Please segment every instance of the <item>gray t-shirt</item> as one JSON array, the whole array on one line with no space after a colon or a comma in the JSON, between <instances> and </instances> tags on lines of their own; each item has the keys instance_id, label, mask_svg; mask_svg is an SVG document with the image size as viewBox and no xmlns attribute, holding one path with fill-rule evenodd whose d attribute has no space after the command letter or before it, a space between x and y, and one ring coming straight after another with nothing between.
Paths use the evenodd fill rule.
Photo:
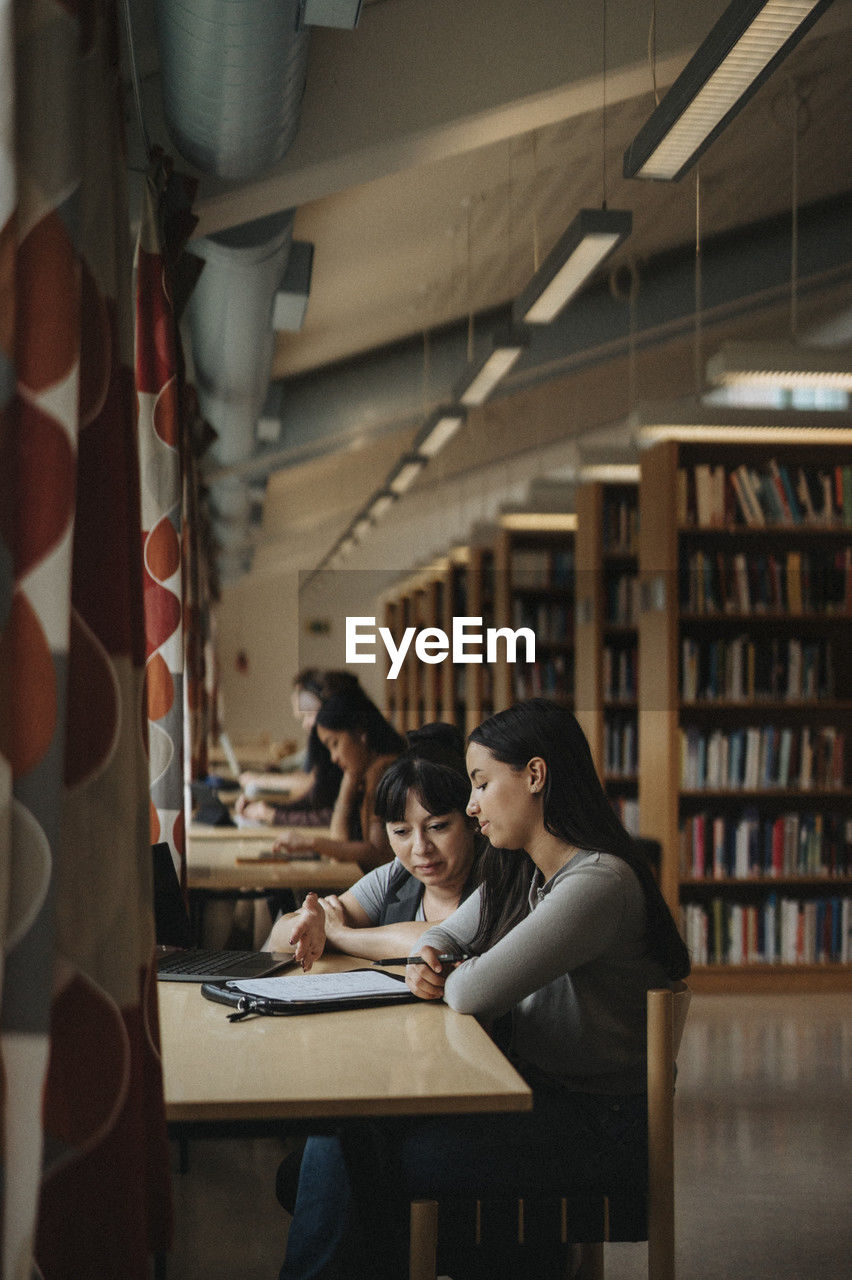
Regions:
<instances>
[{"instance_id":1,"label":"gray t-shirt","mask_svg":"<svg viewBox=\"0 0 852 1280\"><path fill-rule=\"evenodd\" d=\"M646 1086L646 990L671 985L660 965L650 957L644 939L646 916L644 894L634 873L623 860L609 854L580 851L546 883L537 870L530 891L530 914L487 952L463 963L448 976L444 998L451 1007L489 1021L511 1012L510 1055L578 1091L606 1093L639 1092ZM442 923L429 929L419 942L449 953L464 953L476 932L480 911L479 890Z\"/></svg>"},{"instance_id":2,"label":"gray t-shirt","mask_svg":"<svg viewBox=\"0 0 852 1280\"><path fill-rule=\"evenodd\" d=\"M397 858L390 863L384 864L369 872L353 885L349 891L354 895L368 916L370 925L377 925L380 921L382 910L388 895L388 887L392 876L404 868ZM412 918L419 921L425 920L422 897L421 895L416 915Z\"/></svg>"}]
</instances>

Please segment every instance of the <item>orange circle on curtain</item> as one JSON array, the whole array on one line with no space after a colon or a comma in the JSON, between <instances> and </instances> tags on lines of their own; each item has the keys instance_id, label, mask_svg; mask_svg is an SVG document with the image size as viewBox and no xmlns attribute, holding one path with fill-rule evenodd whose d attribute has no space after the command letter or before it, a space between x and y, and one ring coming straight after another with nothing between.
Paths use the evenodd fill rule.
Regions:
<instances>
[{"instance_id":1,"label":"orange circle on curtain","mask_svg":"<svg viewBox=\"0 0 852 1280\"><path fill-rule=\"evenodd\" d=\"M57 696L56 675L50 649L39 619L27 598L19 590L14 596L6 626L0 636L0 750L9 760L15 778L25 775L43 759L53 739L57 726Z\"/></svg>"},{"instance_id":2,"label":"orange circle on curtain","mask_svg":"<svg viewBox=\"0 0 852 1280\"><path fill-rule=\"evenodd\" d=\"M165 716L172 706L174 699L174 685L172 676L162 655L158 651L149 659L146 668L148 718L155 722Z\"/></svg>"},{"instance_id":3,"label":"orange circle on curtain","mask_svg":"<svg viewBox=\"0 0 852 1280\"><path fill-rule=\"evenodd\" d=\"M171 447L176 448L178 443L178 435L179 407L176 378L172 377L163 387L157 396L154 408L153 421L155 430L158 437Z\"/></svg>"},{"instance_id":4,"label":"orange circle on curtain","mask_svg":"<svg viewBox=\"0 0 852 1280\"><path fill-rule=\"evenodd\" d=\"M17 261L17 342L15 355L19 380L29 389L39 392L67 377L77 357L79 343L80 309L79 263L62 220L55 211L50 211L33 226L19 247Z\"/></svg>"},{"instance_id":5,"label":"orange circle on curtain","mask_svg":"<svg viewBox=\"0 0 852 1280\"><path fill-rule=\"evenodd\" d=\"M163 517L148 536L145 545L146 564L151 575L161 583L167 581L176 572L180 565L180 544L173 526L168 517Z\"/></svg>"}]
</instances>

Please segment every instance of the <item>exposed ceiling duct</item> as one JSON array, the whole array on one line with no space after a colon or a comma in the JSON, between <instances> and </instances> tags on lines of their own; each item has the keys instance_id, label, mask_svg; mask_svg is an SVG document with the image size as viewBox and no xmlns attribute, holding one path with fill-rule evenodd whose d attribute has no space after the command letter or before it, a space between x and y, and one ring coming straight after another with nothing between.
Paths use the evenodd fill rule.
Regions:
<instances>
[{"instance_id":1,"label":"exposed ceiling duct","mask_svg":"<svg viewBox=\"0 0 852 1280\"><path fill-rule=\"evenodd\" d=\"M306 75L310 31L303 25L301 0L156 0L156 18L164 111L168 128L181 155L201 171L229 181L245 181L264 173L283 158L297 133ZM249 458L256 445L256 425L266 397L274 345L273 305L287 265L292 239L292 209L191 243L190 250L206 262L186 312L200 409L217 433L210 460L221 467ZM242 481L217 481L210 489L210 521L219 549L219 573L224 581L251 567L253 499Z\"/></svg>"},{"instance_id":2,"label":"exposed ceiling duct","mask_svg":"<svg viewBox=\"0 0 852 1280\"><path fill-rule=\"evenodd\" d=\"M305 81L310 32L300 22L301 0L155 0L164 110L168 128L180 153L198 169L228 180L245 180L258 176L283 158L296 135Z\"/></svg>"},{"instance_id":3,"label":"exposed ceiling duct","mask_svg":"<svg viewBox=\"0 0 852 1280\"><path fill-rule=\"evenodd\" d=\"M190 247L205 263L187 310L195 379L202 414L217 432L210 452L212 463L225 468L250 456L256 447L256 423L262 411L269 383L274 343L272 323L273 304L289 254L292 237L293 212L288 211L193 242ZM211 520L219 545L241 550L246 568L250 562L252 500L245 481L216 482L211 489Z\"/></svg>"}]
</instances>

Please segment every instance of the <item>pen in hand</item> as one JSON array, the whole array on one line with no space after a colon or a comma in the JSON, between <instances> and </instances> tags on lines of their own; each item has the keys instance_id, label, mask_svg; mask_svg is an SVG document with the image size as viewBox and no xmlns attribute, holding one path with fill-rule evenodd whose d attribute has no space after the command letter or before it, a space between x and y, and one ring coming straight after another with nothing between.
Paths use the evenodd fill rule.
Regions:
<instances>
[{"instance_id":1,"label":"pen in hand","mask_svg":"<svg viewBox=\"0 0 852 1280\"><path fill-rule=\"evenodd\" d=\"M423 957L418 955L386 958L372 961L373 965L384 966L418 964L425 964L429 962ZM468 955L440 954L437 958L441 964L451 964L463 961L470 958Z\"/></svg>"}]
</instances>

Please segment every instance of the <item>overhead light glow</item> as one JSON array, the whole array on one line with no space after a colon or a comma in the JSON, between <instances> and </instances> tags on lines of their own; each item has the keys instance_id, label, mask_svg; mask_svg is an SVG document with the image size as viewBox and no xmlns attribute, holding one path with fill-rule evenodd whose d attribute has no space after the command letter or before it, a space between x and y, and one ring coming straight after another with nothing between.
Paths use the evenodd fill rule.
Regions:
<instances>
[{"instance_id":1,"label":"overhead light glow","mask_svg":"<svg viewBox=\"0 0 852 1280\"><path fill-rule=\"evenodd\" d=\"M420 438L415 445L416 452L430 459L436 455L457 432L465 420L465 415L462 410L450 408L436 410L427 423Z\"/></svg>"},{"instance_id":2,"label":"overhead light glow","mask_svg":"<svg viewBox=\"0 0 852 1280\"><path fill-rule=\"evenodd\" d=\"M628 211L583 209L578 214L514 304L513 317L515 321L532 324L544 324L552 321L620 242L629 235L632 227L632 213Z\"/></svg>"},{"instance_id":3,"label":"overhead light glow","mask_svg":"<svg viewBox=\"0 0 852 1280\"><path fill-rule=\"evenodd\" d=\"M396 495L388 492L382 492L375 497L368 508L368 513L372 520L376 521L382 517L393 505L396 500Z\"/></svg>"},{"instance_id":4,"label":"overhead light glow","mask_svg":"<svg viewBox=\"0 0 852 1280\"><path fill-rule=\"evenodd\" d=\"M425 458L413 457L408 457L403 459L398 467L389 480L389 489L395 494L400 495L406 492L414 482L425 464Z\"/></svg>"},{"instance_id":5,"label":"overhead light glow","mask_svg":"<svg viewBox=\"0 0 852 1280\"><path fill-rule=\"evenodd\" d=\"M779 344L767 343L742 343L730 342L723 345L718 353L707 362L707 376L711 384L729 387L759 383L792 390L806 386L840 390L852 390L852 351L838 352L823 348L802 347L792 343Z\"/></svg>"},{"instance_id":6,"label":"overhead light glow","mask_svg":"<svg viewBox=\"0 0 852 1280\"><path fill-rule=\"evenodd\" d=\"M492 350L479 364L473 364L459 386L457 399L466 406L478 406L484 403L493 390L514 365L523 351L529 345L529 336L521 327L511 327L497 331L494 336Z\"/></svg>"},{"instance_id":7,"label":"overhead light glow","mask_svg":"<svg viewBox=\"0 0 852 1280\"><path fill-rule=\"evenodd\" d=\"M676 181L688 170L815 22L832 0L733 0L624 153L623 176Z\"/></svg>"}]
</instances>

